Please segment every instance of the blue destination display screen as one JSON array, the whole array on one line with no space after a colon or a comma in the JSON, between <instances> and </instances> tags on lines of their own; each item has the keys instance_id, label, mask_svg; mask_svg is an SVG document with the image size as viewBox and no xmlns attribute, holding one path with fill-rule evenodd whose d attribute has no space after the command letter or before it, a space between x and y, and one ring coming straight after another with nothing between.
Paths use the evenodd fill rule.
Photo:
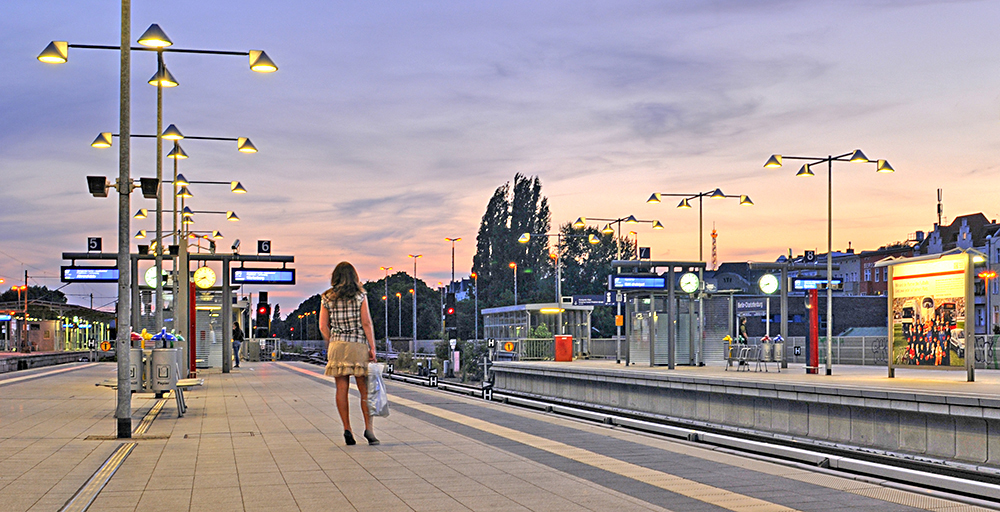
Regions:
<instances>
[{"instance_id":1,"label":"blue destination display screen","mask_svg":"<svg viewBox=\"0 0 1000 512\"><path fill-rule=\"evenodd\" d=\"M109 283L117 283L119 275L117 267L89 267L65 266L61 268L61 282L86 282Z\"/></svg>"},{"instance_id":2,"label":"blue destination display screen","mask_svg":"<svg viewBox=\"0 0 1000 512\"><path fill-rule=\"evenodd\" d=\"M235 284L272 284L295 285L295 269L258 269L234 268L232 271L232 282Z\"/></svg>"},{"instance_id":3,"label":"blue destination display screen","mask_svg":"<svg viewBox=\"0 0 1000 512\"><path fill-rule=\"evenodd\" d=\"M825 285L827 279L817 278L793 278L793 289L798 291L814 289L818 289L821 285ZM835 288L842 285L842 279L838 278L833 278L832 282Z\"/></svg>"},{"instance_id":4,"label":"blue destination display screen","mask_svg":"<svg viewBox=\"0 0 1000 512\"><path fill-rule=\"evenodd\" d=\"M611 284L613 289L662 289L666 287L666 278L657 276L629 276L613 275Z\"/></svg>"}]
</instances>

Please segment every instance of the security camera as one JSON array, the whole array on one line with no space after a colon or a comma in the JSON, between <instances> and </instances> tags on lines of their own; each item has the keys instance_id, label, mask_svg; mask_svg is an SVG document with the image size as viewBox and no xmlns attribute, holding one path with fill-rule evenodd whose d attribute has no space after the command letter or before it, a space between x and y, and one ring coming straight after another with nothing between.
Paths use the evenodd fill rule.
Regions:
<instances>
[{"instance_id":1,"label":"security camera","mask_svg":"<svg viewBox=\"0 0 1000 512\"><path fill-rule=\"evenodd\" d=\"M232 246L232 250L234 254L238 254L238 252L240 245L240 240L236 239L233 244Z\"/></svg>"}]
</instances>

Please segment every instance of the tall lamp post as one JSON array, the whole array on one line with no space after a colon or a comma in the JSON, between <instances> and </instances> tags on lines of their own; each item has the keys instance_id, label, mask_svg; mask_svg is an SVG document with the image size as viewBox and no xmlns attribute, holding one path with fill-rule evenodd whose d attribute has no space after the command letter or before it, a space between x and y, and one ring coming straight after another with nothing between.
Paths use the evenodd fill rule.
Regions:
<instances>
[{"instance_id":1,"label":"tall lamp post","mask_svg":"<svg viewBox=\"0 0 1000 512\"><path fill-rule=\"evenodd\" d=\"M765 168L778 168L782 166L783 159L800 160L810 161L801 167L795 176L808 177L815 176L811 169L811 166L824 163L828 163L827 197L828 201L827 214L827 234L828 248L826 260L827 266L826 273L827 287L827 323L825 375L832 375L832 336L833 332L832 283L832 169L833 161L843 161L855 163L871 163L876 165L876 173L891 173L895 171L886 159L869 160L859 148L851 152L835 156L831 155L827 157L808 157L773 154L764 165Z\"/></svg>"},{"instance_id":2,"label":"tall lamp post","mask_svg":"<svg viewBox=\"0 0 1000 512\"><path fill-rule=\"evenodd\" d=\"M398 308L398 319L397 332L397 336L401 337L401 299L402 293L398 292L394 294L397 298L398 304L397 310Z\"/></svg>"},{"instance_id":3,"label":"tall lamp post","mask_svg":"<svg viewBox=\"0 0 1000 512\"><path fill-rule=\"evenodd\" d=\"M518 304L517 275L517 262L510 262L509 266L513 271L513 293L514 299L513 303L515 306Z\"/></svg>"},{"instance_id":4,"label":"tall lamp post","mask_svg":"<svg viewBox=\"0 0 1000 512\"><path fill-rule=\"evenodd\" d=\"M474 304L475 322L474 339L479 340L478 331L478 274L474 272L470 274L470 277L474 279L475 287L474 285L475 300Z\"/></svg>"},{"instance_id":5,"label":"tall lamp post","mask_svg":"<svg viewBox=\"0 0 1000 512\"><path fill-rule=\"evenodd\" d=\"M586 226L588 220L603 221L607 223L600 232L605 235L612 235L617 231L620 237L622 223L633 225L643 223L648 223L652 225L652 229L657 230L661 230L665 227L657 220L643 220L637 219L633 214L628 216L613 219L605 218L595 218L579 217L573 224L574 228L580 229ZM616 364L620 363L621 359L621 331L622 327L616 320ZM621 244L615 241L616 251L616 260L621 260ZM621 303L616 300L616 316L622 316ZM638 244L636 240L636 259L638 259ZM612 222L616 224L616 228L611 227Z\"/></svg>"},{"instance_id":6,"label":"tall lamp post","mask_svg":"<svg viewBox=\"0 0 1000 512\"><path fill-rule=\"evenodd\" d=\"M413 276L413 288L411 291L413 294L413 313L412 332L414 344L414 350L416 349L417 333L417 292L416 294L417 286L417 259L423 256L420 254L409 254L408 257L413 258L414 271Z\"/></svg>"},{"instance_id":7,"label":"tall lamp post","mask_svg":"<svg viewBox=\"0 0 1000 512\"><path fill-rule=\"evenodd\" d=\"M557 241L554 257L556 264L557 275L556 278L556 305L560 311L557 318L557 334L563 334L561 298L562 297L561 288L561 261L562 239L572 237L582 237L586 236L590 244L595 245L600 243L600 239L592 234L588 235L566 235L558 233L524 233L518 238L518 242L524 244L528 244L533 236L542 236L547 238L556 237Z\"/></svg>"},{"instance_id":8,"label":"tall lamp post","mask_svg":"<svg viewBox=\"0 0 1000 512\"><path fill-rule=\"evenodd\" d=\"M385 327L386 347L387 353L391 353L391 343L389 339L388 322L388 272L394 268L392 267L387 267L383 266L379 268L385 272L385 295L383 296L383 300L385 303Z\"/></svg>"},{"instance_id":9,"label":"tall lamp post","mask_svg":"<svg viewBox=\"0 0 1000 512\"><path fill-rule=\"evenodd\" d=\"M704 232L703 223L703 198L708 197L712 199L738 198L741 206L751 206L754 204L748 195L730 195L724 194L718 187L715 190L690 194L664 193L653 193L646 202L657 204L661 202L661 197L681 197L683 198L677 206L680 209L691 209L690 200L694 199L698 199L699 213L699 226L698 230L699 238L699 261L704 261L703 250L703 236Z\"/></svg>"},{"instance_id":10,"label":"tall lamp post","mask_svg":"<svg viewBox=\"0 0 1000 512\"><path fill-rule=\"evenodd\" d=\"M455 243L463 239L460 237L453 238L445 238L445 240L451 242L451 282L449 288L449 292L454 293L455 291L454 287L455 281Z\"/></svg>"}]
</instances>

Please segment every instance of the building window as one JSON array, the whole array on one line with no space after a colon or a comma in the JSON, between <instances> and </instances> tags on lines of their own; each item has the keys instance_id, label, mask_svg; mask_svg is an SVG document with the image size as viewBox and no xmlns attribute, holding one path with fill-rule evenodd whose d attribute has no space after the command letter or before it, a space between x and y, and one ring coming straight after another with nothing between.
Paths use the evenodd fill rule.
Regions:
<instances>
[{"instance_id":1,"label":"building window","mask_svg":"<svg viewBox=\"0 0 1000 512\"><path fill-rule=\"evenodd\" d=\"M866 281L870 281L871 279L871 269L865 269L864 274L864 280Z\"/></svg>"}]
</instances>

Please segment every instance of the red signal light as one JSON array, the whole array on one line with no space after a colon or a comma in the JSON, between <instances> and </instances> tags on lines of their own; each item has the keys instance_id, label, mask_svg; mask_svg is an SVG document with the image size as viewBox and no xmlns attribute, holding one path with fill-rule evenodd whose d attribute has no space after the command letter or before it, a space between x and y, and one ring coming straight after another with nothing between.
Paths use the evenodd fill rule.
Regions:
<instances>
[{"instance_id":1,"label":"red signal light","mask_svg":"<svg viewBox=\"0 0 1000 512\"><path fill-rule=\"evenodd\" d=\"M455 309L453 308L448 308L446 312L449 315L451 315L455 313Z\"/></svg>"}]
</instances>

